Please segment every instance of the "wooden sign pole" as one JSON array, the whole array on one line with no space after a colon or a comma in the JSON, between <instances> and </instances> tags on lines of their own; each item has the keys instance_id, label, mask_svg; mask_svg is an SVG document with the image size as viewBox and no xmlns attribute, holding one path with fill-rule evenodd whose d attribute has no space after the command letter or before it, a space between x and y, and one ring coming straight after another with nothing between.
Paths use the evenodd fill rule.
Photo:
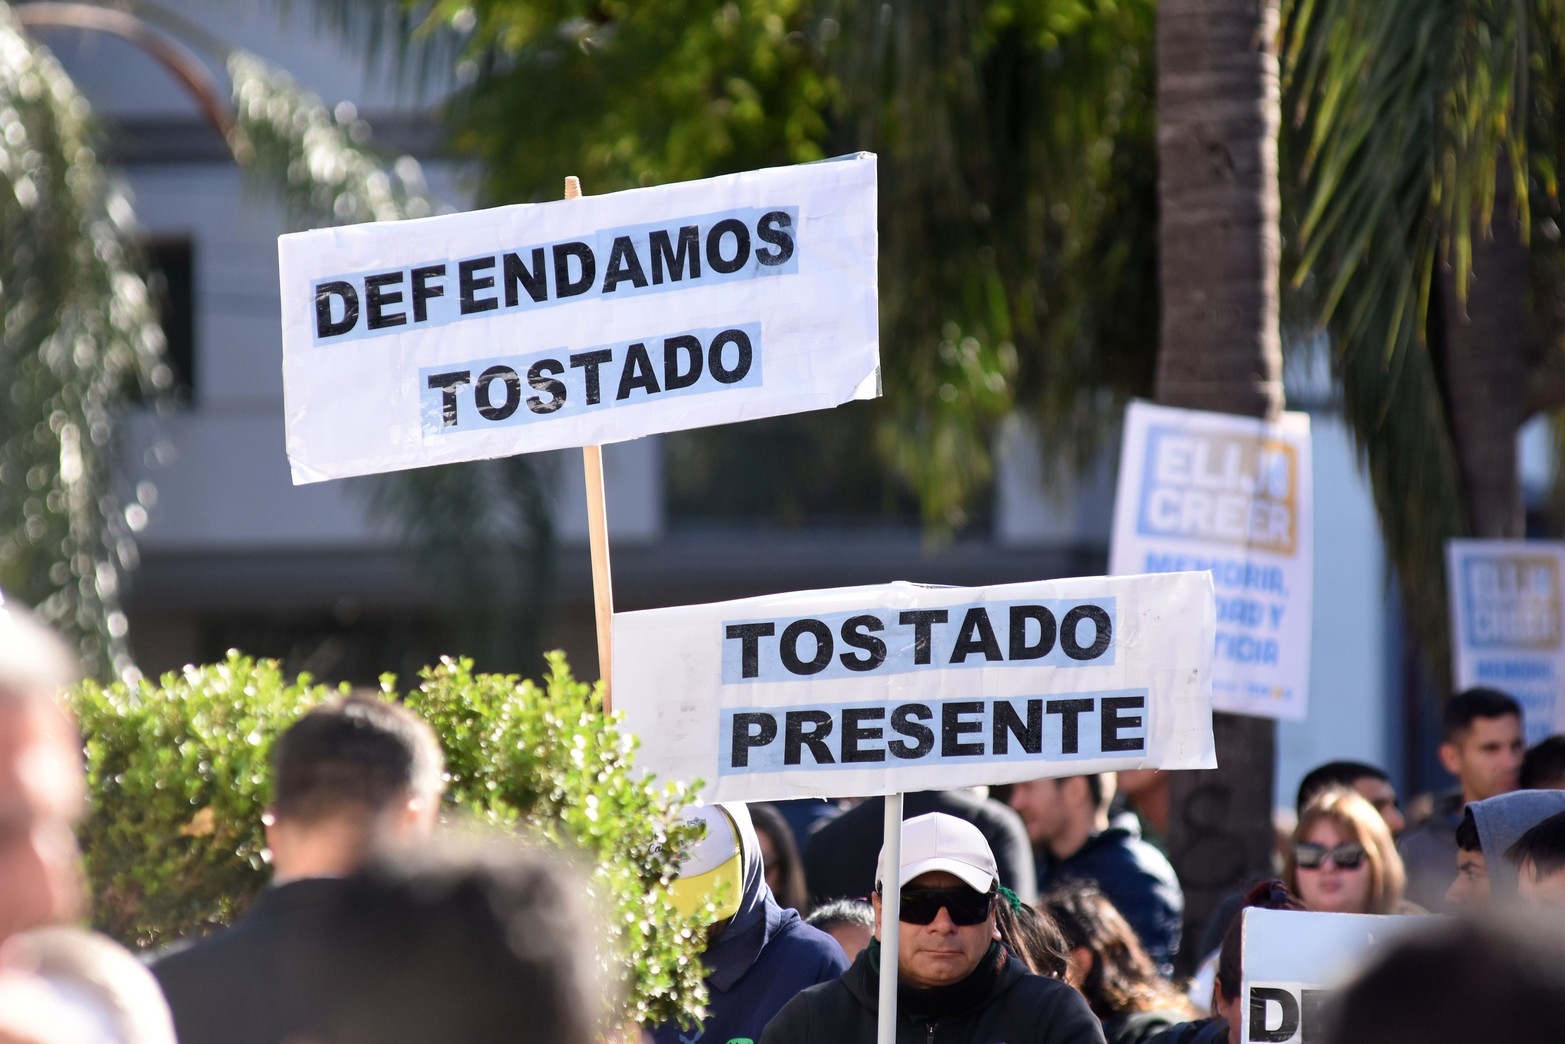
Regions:
<instances>
[{"instance_id":1,"label":"wooden sign pole","mask_svg":"<svg viewBox=\"0 0 1565 1044\"><path fill-rule=\"evenodd\" d=\"M611 630L613 604L601 445L583 446L583 458L599 664L605 713L612 711L611 680ZM582 194L579 179L575 176L566 176L564 184L564 198L568 200L579 198Z\"/></svg>"}]
</instances>

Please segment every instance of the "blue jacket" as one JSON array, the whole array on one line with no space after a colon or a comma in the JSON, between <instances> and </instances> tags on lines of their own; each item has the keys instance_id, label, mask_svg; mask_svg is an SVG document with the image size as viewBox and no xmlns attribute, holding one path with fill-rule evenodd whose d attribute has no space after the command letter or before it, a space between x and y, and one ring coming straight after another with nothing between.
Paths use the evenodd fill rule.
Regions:
<instances>
[{"instance_id":1,"label":"blue jacket","mask_svg":"<svg viewBox=\"0 0 1565 1044\"><path fill-rule=\"evenodd\" d=\"M1168 859L1153 846L1141 840L1133 828L1117 825L1089 837L1080 850L1063 860L1055 860L1044 846L1037 852L1037 874L1040 893L1055 884L1072 879L1095 884L1134 929L1154 962L1169 970L1180 947L1184 903L1181 885Z\"/></svg>"},{"instance_id":2,"label":"blue jacket","mask_svg":"<svg viewBox=\"0 0 1565 1044\"><path fill-rule=\"evenodd\" d=\"M751 1044L782 1006L807 987L841 977L849 963L840 945L830 936L803 922L795 910L780 908L766 883L759 847L747 814L733 815L743 858L743 890L739 910L702 954L710 993L708 1018L688 1031L671 1024L652 1028L653 1040L659 1044Z\"/></svg>"}]
</instances>

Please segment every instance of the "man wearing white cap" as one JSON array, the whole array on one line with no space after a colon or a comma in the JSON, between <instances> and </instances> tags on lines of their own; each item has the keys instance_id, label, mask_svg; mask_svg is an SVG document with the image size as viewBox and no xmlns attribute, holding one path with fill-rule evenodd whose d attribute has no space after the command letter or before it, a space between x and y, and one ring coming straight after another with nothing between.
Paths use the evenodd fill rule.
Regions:
<instances>
[{"instance_id":1,"label":"man wearing white cap","mask_svg":"<svg viewBox=\"0 0 1565 1044\"><path fill-rule=\"evenodd\" d=\"M999 891L995 857L983 836L970 822L934 812L903 823L900 867L895 875L888 873L882 848L874 896L875 939L840 979L810 988L789 1002L763 1032L760 1044L817 1044L821 1041L873 1043L877 1034L882 895L893 882L900 888L901 908L897 955L899 977L896 1038L900 1044L1102 1044L1101 1026L1079 994L1061 981L1034 975L1000 944L994 903L1012 901Z\"/></svg>"}]
</instances>

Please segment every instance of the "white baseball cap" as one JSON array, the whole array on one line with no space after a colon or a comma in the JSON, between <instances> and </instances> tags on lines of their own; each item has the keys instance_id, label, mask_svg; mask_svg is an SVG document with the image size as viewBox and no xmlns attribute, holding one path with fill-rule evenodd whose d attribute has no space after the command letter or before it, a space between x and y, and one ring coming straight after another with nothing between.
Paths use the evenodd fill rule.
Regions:
<instances>
[{"instance_id":1,"label":"white baseball cap","mask_svg":"<svg viewBox=\"0 0 1565 1044\"><path fill-rule=\"evenodd\" d=\"M897 884L899 888L922 874L939 871L951 873L977 891L986 893L993 889L998 879L997 864L989 844L977 827L966 820L936 811L910 819L902 823L900 865ZM876 880L877 888L885 881L885 850L883 846L877 863Z\"/></svg>"}]
</instances>

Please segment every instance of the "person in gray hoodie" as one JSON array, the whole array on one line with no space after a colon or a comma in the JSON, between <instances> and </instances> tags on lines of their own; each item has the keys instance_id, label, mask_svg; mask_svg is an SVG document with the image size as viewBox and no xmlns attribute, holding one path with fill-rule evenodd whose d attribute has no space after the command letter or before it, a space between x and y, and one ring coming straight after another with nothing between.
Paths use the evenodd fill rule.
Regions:
<instances>
[{"instance_id":1,"label":"person in gray hoodie","mask_svg":"<svg viewBox=\"0 0 1565 1044\"><path fill-rule=\"evenodd\" d=\"M1565 790L1520 790L1469 803L1463 815L1471 817L1480 846L1480 852L1458 851L1458 864L1452 871L1458 875L1447 898L1457 905L1480 905L1487 903L1515 901L1518 896L1518 870L1502 856L1529 828L1551 816L1565 811ZM1476 860L1486 874L1476 875L1470 866Z\"/></svg>"}]
</instances>

